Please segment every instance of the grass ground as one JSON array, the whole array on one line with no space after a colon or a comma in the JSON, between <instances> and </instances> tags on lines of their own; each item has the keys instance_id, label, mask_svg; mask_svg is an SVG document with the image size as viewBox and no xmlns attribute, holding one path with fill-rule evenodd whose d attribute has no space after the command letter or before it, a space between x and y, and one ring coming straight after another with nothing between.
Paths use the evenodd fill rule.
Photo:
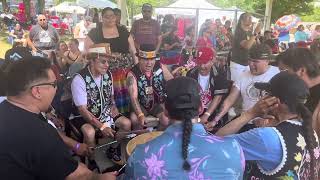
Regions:
<instances>
[{"instance_id":1,"label":"grass ground","mask_svg":"<svg viewBox=\"0 0 320 180\"><path fill-rule=\"evenodd\" d=\"M3 60L5 56L5 52L12 47L7 41L8 33L1 31L0 32L0 58L3 58Z\"/></svg>"},{"instance_id":2,"label":"grass ground","mask_svg":"<svg viewBox=\"0 0 320 180\"><path fill-rule=\"evenodd\" d=\"M10 44L9 45L7 41L8 33L5 31L0 31L0 58L3 58L3 60L5 56L5 52L12 47ZM70 35L64 35L60 37L61 39L62 40L67 42L68 41L73 37Z\"/></svg>"}]
</instances>

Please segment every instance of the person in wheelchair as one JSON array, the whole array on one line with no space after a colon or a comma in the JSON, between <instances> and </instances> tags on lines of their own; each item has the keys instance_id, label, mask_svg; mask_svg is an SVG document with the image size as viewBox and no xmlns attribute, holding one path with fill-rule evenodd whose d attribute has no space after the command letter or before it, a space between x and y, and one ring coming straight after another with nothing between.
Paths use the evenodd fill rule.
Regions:
<instances>
[{"instance_id":1,"label":"person in wheelchair","mask_svg":"<svg viewBox=\"0 0 320 180\"><path fill-rule=\"evenodd\" d=\"M160 122L159 129L165 129L168 125L168 118L164 115L163 110L163 105L164 99L166 95L164 86L165 82L173 78L173 77L167 68L156 60L159 57L156 53L156 48L154 45L146 44L142 44L139 51L137 55L139 59L139 63L134 66L128 73L127 78L127 84L129 92L132 109L133 110L130 115L131 120L133 129L140 129L144 127L146 122L146 117L149 115L159 118Z\"/></svg>"},{"instance_id":2,"label":"person in wheelchair","mask_svg":"<svg viewBox=\"0 0 320 180\"><path fill-rule=\"evenodd\" d=\"M116 130L123 132L130 131L131 129L131 123L129 119L120 114L115 104L114 97L112 75L108 69L109 65L108 64L109 56L106 47L96 45L90 49L87 58L89 61L89 65L74 76L71 85L72 98L74 103L77 108L79 117L73 118L70 122L83 134L84 142L93 148L95 145L96 135L100 134L104 137L115 138L116 134ZM122 164L121 157L121 150L119 144L114 144L109 149L107 153L108 157L117 164ZM91 163L95 163L91 157Z\"/></svg>"}]
</instances>

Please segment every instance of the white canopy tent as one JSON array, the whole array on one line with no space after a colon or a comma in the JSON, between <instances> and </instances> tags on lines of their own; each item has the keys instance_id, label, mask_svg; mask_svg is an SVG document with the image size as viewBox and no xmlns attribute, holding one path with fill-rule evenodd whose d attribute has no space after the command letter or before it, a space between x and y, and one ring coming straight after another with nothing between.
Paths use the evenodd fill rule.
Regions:
<instances>
[{"instance_id":1,"label":"white canopy tent","mask_svg":"<svg viewBox=\"0 0 320 180\"><path fill-rule=\"evenodd\" d=\"M76 3L81 6L87 8L98 8L102 9L106 7L116 8L118 7L117 4L114 3L108 0L77 0Z\"/></svg>"},{"instance_id":2,"label":"white canopy tent","mask_svg":"<svg viewBox=\"0 0 320 180\"><path fill-rule=\"evenodd\" d=\"M56 6L50 8L49 11L55 11L59 13L73 13L75 10L77 14L85 14L86 9L82 7L75 4L76 3L68 2L63 2Z\"/></svg>"}]
</instances>

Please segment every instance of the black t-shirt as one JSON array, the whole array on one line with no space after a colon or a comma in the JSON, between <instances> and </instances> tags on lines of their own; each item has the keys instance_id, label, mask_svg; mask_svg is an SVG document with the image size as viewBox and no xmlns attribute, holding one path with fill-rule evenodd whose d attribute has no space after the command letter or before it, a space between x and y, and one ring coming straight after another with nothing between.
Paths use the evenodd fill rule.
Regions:
<instances>
[{"instance_id":1,"label":"black t-shirt","mask_svg":"<svg viewBox=\"0 0 320 180\"><path fill-rule=\"evenodd\" d=\"M129 53L129 47L128 38L130 34L129 33L125 26L117 26L119 36L115 38L104 38L102 28L102 24L100 23L98 23L96 28L92 29L88 34L88 35L90 38L94 43L94 44L103 43L110 43L111 52L125 53Z\"/></svg>"},{"instance_id":2,"label":"black t-shirt","mask_svg":"<svg viewBox=\"0 0 320 180\"><path fill-rule=\"evenodd\" d=\"M252 34L251 32L247 32L241 29L239 31L235 33L233 40L232 52L232 56L231 60L236 63L243 65L248 65L248 58L249 50L242 47L241 47L240 43L244 40L249 40Z\"/></svg>"},{"instance_id":3,"label":"black t-shirt","mask_svg":"<svg viewBox=\"0 0 320 180\"><path fill-rule=\"evenodd\" d=\"M0 168L0 179L5 180L61 180L66 178L70 174L75 171L78 166L78 162L72 159L67 147L59 136L56 130L38 115L17 107L6 101L5 101L0 104Z\"/></svg>"},{"instance_id":4,"label":"black t-shirt","mask_svg":"<svg viewBox=\"0 0 320 180\"><path fill-rule=\"evenodd\" d=\"M310 95L305 105L306 105L307 108L312 112L314 111L316 107L319 102L320 98L320 84L317 84L317 85L309 89L310 93Z\"/></svg>"}]
</instances>

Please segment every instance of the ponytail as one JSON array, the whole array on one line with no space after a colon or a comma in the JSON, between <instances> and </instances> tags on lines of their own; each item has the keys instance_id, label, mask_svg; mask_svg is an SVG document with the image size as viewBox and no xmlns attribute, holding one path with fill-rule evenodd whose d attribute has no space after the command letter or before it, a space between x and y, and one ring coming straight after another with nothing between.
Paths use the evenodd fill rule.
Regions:
<instances>
[{"instance_id":1,"label":"ponytail","mask_svg":"<svg viewBox=\"0 0 320 180\"><path fill-rule=\"evenodd\" d=\"M314 150L316 147L316 140L314 135L314 131L312 127L312 121L313 123L312 117L312 113L301 103L297 105L297 111L303 120L302 126L304 138L305 140L307 149L310 155L310 178L313 179L317 179L318 174L317 176L315 169L316 164L314 154Z\"/></svg>"}]
</instances>

